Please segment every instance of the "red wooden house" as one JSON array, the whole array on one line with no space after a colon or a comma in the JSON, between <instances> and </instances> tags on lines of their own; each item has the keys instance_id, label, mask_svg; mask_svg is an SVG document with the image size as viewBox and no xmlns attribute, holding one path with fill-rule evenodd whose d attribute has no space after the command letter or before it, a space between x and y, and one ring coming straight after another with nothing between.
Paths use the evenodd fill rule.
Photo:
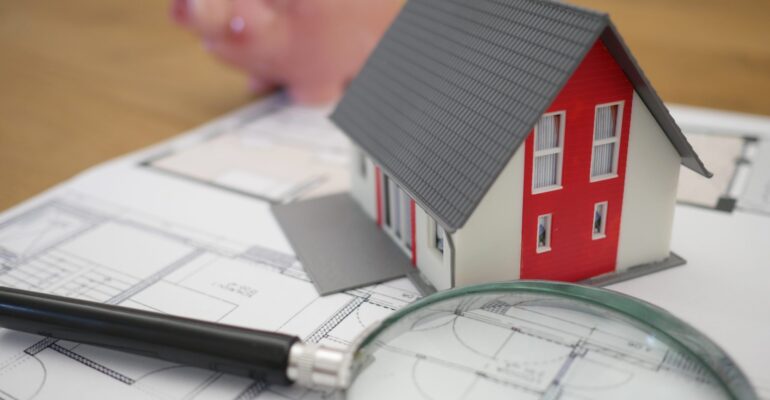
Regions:
<instances>
[{"instance_id":1,"label":"red wooden house","mask_svg":"<svg viewBox=\"0 0 770 400\"><path fill-rule=\"evenodd\" d=\"M331 117L356 145L352 192L359 205L386 231L437 289L482 282L524 278L536 278L575 281L640 266L673 263L669 246L680 163L705 176L710 176L640 69L607 15L557 2L534 0L409 0Z\"/></svg>"}]
</instances>

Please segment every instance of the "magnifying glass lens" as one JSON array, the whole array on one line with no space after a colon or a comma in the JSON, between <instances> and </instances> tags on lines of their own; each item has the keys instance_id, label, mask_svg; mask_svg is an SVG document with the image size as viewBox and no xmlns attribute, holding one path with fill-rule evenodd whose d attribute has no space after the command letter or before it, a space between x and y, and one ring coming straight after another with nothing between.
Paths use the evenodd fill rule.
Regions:
<instances>
[{"instance_id":1,"label":"magnifying glass lens","mask_svg":"<svg viewBox=\"0 0 770 400\"><path fill-rule=\"evenodd\" d=\"M392 319L365 341L356 356L355 380L347 392L347 399L613 399L619 398L660 399L726 399L731 397L720 381L701 361L665 334L630 316L593 303L551 294L494 291L453 296L423 306Z\"/></svg>"}]
</instances>

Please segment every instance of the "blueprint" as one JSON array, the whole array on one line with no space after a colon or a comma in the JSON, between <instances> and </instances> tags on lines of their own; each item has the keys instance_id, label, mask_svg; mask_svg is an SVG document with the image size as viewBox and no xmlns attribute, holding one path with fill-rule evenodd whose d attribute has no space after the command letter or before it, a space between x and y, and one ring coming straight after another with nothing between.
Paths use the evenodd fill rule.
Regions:
<instances>
[{"instance_id":1,"label":"blueprint","mask_svg":"<svg viewBox=\"0 0 770 400\"><path fill-rule=\"evenodd\" d=\"M0 284L153 311L294 334L307 341L345 347L364 327L419 298L417 290L405 279L325 297L319 297L270 211L270 202L286 202L346 188L344 142L328 125L317 130L307 128L329 111L295 108L275 97L227 115L175 139L100 165L0 215ZM672 311L714 339L743 367L764 398L770 399L769 351L765 333L770 330L766 285L770 223L766 216L745 213L740 206L731 214L678 205L672 244L690 263L683 267L614 285L612 289L636 296ZM323 394L298 388L268 387L263 383L99 348L8 331L0 329L0 400L79 398L84 399L319 399ZM281 171L282 167L265 168L256 157L269 153L273 148L305 158L308 167ZM722 193L742 187L733 180L708 193ZM730 154L747 154L742 135L739 144L729 148ZM330 168L319 176L315 166ZM591 396L573 391L573 397L584 398ZM205 164L218 153L218 163ZM311 156L314 146L320 146L317 155ZM752 131L749 136L769 139ZM703 118L691 113L689 121ZM745 312L745 304L757 306Z\"/></svg>"},{"instance_id":2,"label":"blueprint","mask_svg":"<svg viewBox=\"0 0 770 400\"><path fill-rule=\"evenodd\" d=\"M273 98L264 112L252 118L245 118L236 125L224 127L208 140L196 143L162 155L148 162L146 166L195 180L223 189L236 191L275 203L282 203L298 199L320 196L345 190L348 186L347 166L349 149L349 142L327 117L332 108L327 107L286 107L280 98Z\"/></svg>"},{"instance_id":3,"label":"blueprint","mask_svg":"<svg viewBox=\"0 0 770 400\"><path fill-rule=\"evenodd\" d=\"M286 107L286 100L278 96L268 100L258 112L244 113L244 117L211 130L209 137L162 153L145 162L145 166L188 179L192 179L218 188L242 193L275 203L284 203L299 199L319 196L346 190L348 186L347 170L349 141L329 120L330 107ZM673 105L672 110L690 143L714 175L710 180L687 169L682 169L676 199L681 203L731 212L735 208L770 215L770 171L766 166L770 161L770 135L766 122L756 117L730 114ZM724 122L738 119L736 123Z\"/></svg>"},{"instance_id":4,"label":"blueprint","mask_svg":"<svg viewBox=\"0 0 770 400\"><path fill-rule=\"evenodd\" d=\"M263 107L259 103L167 143L103 164L0 215L0 285L247 327L279 331L299 336L302 340L344 347L364 328L420 296L408 280L399 280L321 298L298 262L265 201L146 168L144 161L173 147L202 140L225 126L239 125L244 113L259 114ZM299 388L269 387L260 382L85 345L49 339L0 329L0 400L79 398L83 399L319 399L322 394Z\"/></svg>"},{"instance_id":5,"label":"blueprint","mask_svg":"<svg viewBox=\"0 0 770 400\"><path fill-rule=\"evenodd\" d=\"M693 147L714 175L711 179L703 179L690 170L682 169L676 198L681 203L731 212L736 209L766 216L770 215L770 118L744 114L685 106L672 106L671 111Z\"/></svg>"},{"instance_id":6,"label":"blueprint","mask_svg":"<svg viewBox=\"0 0 770 400\"><path fill-rule=\"evenodd\" d=\"M307 341L344 346L363 328L418 297L408 283L399 281L320 298L293 255L252 244L229 242L223 238L206 236L205 232L190 232L172 222L133 214L131 210L100 203L86 196L71 196L52 199L0 224L0 285L236 325L281 331L298 335ZM269 398L276 390L257 382L73 343L2 331L0 337L0 396L7 399L85 398L110 398L237 399ZM307 398L303 390L285 391L281 394L294 398Z\"/></svg>"},{"instance_id":7,"label":"blueprint","mask_svg":"<svg viewBox=\"0 0 770 400\"><path fill-rule=\"evenodd\" d=\"M401 334L383 334L381 340L364 350L372 362L366 363L351 389L353 399L543 399L724 399L728 397L707 371L683 351L669 346L645 329L628 323L623 318L587 305L544 295L503 295L498 293L447 300L415 313L390 329Z\"/></svg>"}]
</instances>

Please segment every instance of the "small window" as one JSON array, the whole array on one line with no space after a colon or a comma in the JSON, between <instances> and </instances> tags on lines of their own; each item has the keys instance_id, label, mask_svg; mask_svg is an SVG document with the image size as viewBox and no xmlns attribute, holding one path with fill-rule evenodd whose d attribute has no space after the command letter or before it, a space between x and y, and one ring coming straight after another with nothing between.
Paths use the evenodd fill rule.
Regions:
<instances>
[{"instance_id":1,"label":"small window","mask_svg":"<svg viewBox=\"0 0 770 400\"><path fill-rule=\"evenodd\" d=\"M393 231L397 238L401 238L402 215L401 204L401 191L400 186L391 182L391 190L389 191L391 198L390 197L391 212L393 224Z\"/></svg>"},{"instance_id":2,"label":"small window","mask_svg":"<svg viewBox=\"0 0 770 400\"><path fill-rule=\"evenodd\" d=\"M358 162L359 172L361 177L366 178L367 176L367 161L366 157L363 152L358 152Z\"/></svg>"},{"instance_id":3,"label":"small window","mask_svg":"<svg viewBox=\"0 0 770 400\"><path fill-rule=\"evenodd\" d=\"M433 238L433 244L436 250L443 254L444 252L445 230L434 220L432 221L433 227L432 226Z\"/></svg>"},{"instance_id":4,"label":"small window","mask_svg":"<svg viewBox=\"0 0 770 400\"><path fill-rule=\"evenodd\" d=\"M389 227L391 226L391 205L390 207L391 201L391 185L389 177L383 173L383 208L385 216L385 225Z\"/></svg>"},{"instance_id":5,"label":"small window","mask_svg":"<svg viewBox=\"0 0 770 400\"><path fill-rule=\"evenodd\" d=\"M594 210L592 231L592 235L593 239L600 239L605 237L607 208L608 203L606 202L596 203Z\"/></svg>"},{"instance_id":6,"label":"small window","mask_svg":"<svg viewBox=\"0 0 770 400\"><path fill-rule=\"evenodd\" d=\"M403 211L403 237L404 245L408 248L412 248L412 222L411 203L412 199L407 193L400 189L400 195L401 207Z\"/></svg>"},{"instance_id":7,"label":"small window","mask_svg":"<svg viewBox=\"0 0 770 400\"><path fill-rule=\"evenodd\" d=\"M396 243L401 245L404 250L408 252L412 249L414 242L413 234L412 205L413 201L411 197L404 191L400 185L386 174L382 172L381 177L380 205L382 212L383 229L389 234Z\"/></svg>"},{"instance_id":8,"label":"small window","mask_svg":"<svg viewBox=\"0 0 770 400\"><path fill-rule=\"evenodd\" d=\"M551 250L551 213L546 215L542 215L538 217L537 236L537 245L536 249L538 253L546 252Z\"/></svg>"},{"instance_id":9,"label":"small window","mask_svg":"<svg viewBox=\"0 0 770 400\"><path fill-rule=\"evenodd\" d=\"M622 111L621 104L611 104L613 105L597 106L595 114L595 123L592 156L591 177L594 181L613 177L617 175L617 170L619 146Z\"/></svg>"},{"instance_id":10,"label":"small window","mask_svg":"<svg viewBox=\"0 0 770 400\"><path fill-rule=\"evenodd\" d=\"M563 158L564 112L553 114L545 115L540 119L535 128L535 135L533 177L533 191L538 192L559 188L561 184L561 171Z\"/></svg>"}]
</instances>

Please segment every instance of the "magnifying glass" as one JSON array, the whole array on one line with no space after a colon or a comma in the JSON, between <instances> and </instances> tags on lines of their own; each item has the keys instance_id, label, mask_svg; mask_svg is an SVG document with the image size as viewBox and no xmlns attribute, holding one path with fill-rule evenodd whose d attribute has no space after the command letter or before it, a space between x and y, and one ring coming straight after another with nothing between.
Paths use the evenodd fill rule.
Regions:
<instances>
[{"instance_id":1,"label":"magnifying glass","mask_svg":"<svg viewBox=\"0 0 770 400\"><path fill-rule=\"evenodd\" d=\"M341 350L303 342L290 335L245 329L10 289L0 289L0 326L70 340L109 347L201 367L263 379L271 383L301 385L324 390L341 399L634 399L759 399L745 376L725 352L702 334L668 312L634 298L604 289L545 281L518 281L467 287L433 294L400 310L363 332L349 349Z\"/></svg>"}]
</instances>

